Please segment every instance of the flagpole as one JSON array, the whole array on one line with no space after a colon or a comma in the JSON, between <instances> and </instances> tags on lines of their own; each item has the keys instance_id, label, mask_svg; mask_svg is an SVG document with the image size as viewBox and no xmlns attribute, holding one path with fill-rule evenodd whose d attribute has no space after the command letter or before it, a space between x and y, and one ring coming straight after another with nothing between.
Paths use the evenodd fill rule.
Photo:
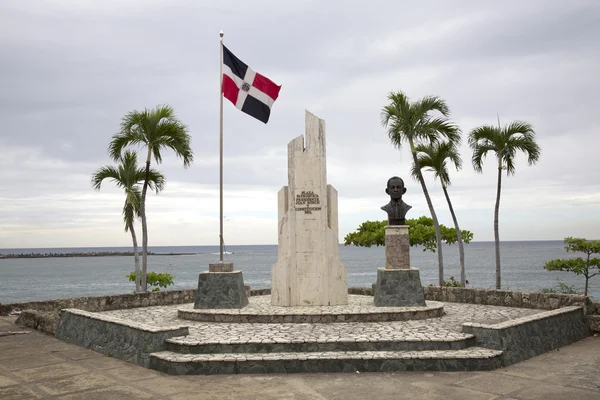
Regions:
<instances>
[{"instance_id":1,"label":"flagpole","mask_svg":"<svg viewBox=\"0 0 600 400\"><path fill-rule=\"evenodd\" d=\"M220 85L219 89L220 97L220 236L219 234L220 242L220 262L223 262L223 193L223 92L222 94L223 76L222 66L223 64L223 39L224 33L222 29L220 32Z\"/></svg>"}]
</instances>

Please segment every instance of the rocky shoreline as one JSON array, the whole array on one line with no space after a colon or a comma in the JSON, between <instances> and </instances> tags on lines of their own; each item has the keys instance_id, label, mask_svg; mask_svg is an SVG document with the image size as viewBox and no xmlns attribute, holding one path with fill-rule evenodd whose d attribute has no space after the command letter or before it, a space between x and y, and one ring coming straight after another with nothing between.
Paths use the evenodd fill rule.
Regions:
<instances>
[{"instance_id":1,"label":"rocky shoreline","mask_svg":"<svg viewBox=\"0 0 600 400\"><path fill-rule=\"evenodd\" d=\"M54 258L77 257L95 257L118 256L133 256L134 252L74 252L70 253L34 253L22 254L18 253L4 254L0 254L0 259L35 258ZM173 256L186 255L201 254L199 253L158 253L148 252L148 255L155 256ZM140 250L139 255L141 256L142 252Z\"/></svg>"}]
</instances>

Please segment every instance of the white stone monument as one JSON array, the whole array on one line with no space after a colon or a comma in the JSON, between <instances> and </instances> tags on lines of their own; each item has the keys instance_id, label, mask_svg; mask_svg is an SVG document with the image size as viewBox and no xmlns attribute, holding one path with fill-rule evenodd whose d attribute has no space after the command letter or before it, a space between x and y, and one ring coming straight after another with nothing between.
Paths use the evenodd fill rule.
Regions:
<instances>
[{"instance_id":1,"label":"white stone monument","mask_svg":"<svg viewBox=\"0 0 600 400\"><path fill-rule=\"evenodd\" d=\"M337 192L333 186L327 184L326 165L325 121L306 111L305 121L306 127L306 143L304 136L295 137L288 145L288 186L284 186L278 193L278 262L272 268L271 279L272 283L271 296L273 305L288 306L346 305L348 301L347 274L346 267L339 259Z\"/></svg>"}]
</instances>

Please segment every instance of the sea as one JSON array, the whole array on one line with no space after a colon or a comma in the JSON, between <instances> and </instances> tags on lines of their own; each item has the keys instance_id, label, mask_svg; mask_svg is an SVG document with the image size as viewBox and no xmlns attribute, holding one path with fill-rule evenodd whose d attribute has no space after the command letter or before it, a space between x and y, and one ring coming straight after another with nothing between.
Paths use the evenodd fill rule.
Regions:
<instances>
[{"instance_id":1,"label":"sea","mask_svg":"<svg viewBox=\"0 0 600 400\"><path fill-rule=\"evenodd\" d=\"M99 257L38 258L0 259L0 304L29 301L76 297L132 293L135 287L133 283L127 280L126 275L134 270L134 256L105 256ZM584 284L584 277L567 272L546 271L543 267L545 262L552 259L577 257L577 254L565 252L562 241L501 241L502 289L533 291L554 287L561 281L582 291ZM148 271L167 272L175 277L174 284L168 289L188 289L197 287L198 273L208 270L208 263L219 262L219 246L150 246L148 251L156 253L187 253L183 255L148 256ZM270 287L270 267L277 262L277 245L226 246L225 261L232 261L236 269L243 271L244 283L254 289ZM347 266L348 286L369 287L375 282L377 268L385 266L385 247L366 248L340 245L340 259ZM469 288L495 288L495 242L473 242L465 245L465 269ZM422 284L438 284L438 271L437 254L415 247L411 247L411 266L420 270ZM0 254L113 252L133 251L130 247L96 247L86 248L0 249ZM443 245L445 279L460 279L458 248L456 245ZM600 277L590 279L589 294L596 300L600 299Z\"/></svg>"}]
</instances>

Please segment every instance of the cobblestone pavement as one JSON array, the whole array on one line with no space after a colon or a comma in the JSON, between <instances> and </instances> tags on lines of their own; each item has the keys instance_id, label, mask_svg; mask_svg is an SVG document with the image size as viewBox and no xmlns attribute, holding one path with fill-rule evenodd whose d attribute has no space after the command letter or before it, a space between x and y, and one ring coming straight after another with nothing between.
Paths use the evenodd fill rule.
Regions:
<instances>
[{"instance_id":1,"label":"cobblestone pavement","mask_svg":"<svg viewBox=\"0 0 600 400\"><path fill-rule=\"evenodd\" d=\"M56 399L67 400L129 400L144 399L155 400L228 399L269 400L273 399L304 400L361 400L365 399L456 400L563 400L568 399L587 400L600 399L600 356L600 337L591 337L509 367L487 372L418 372L392 373L341 373L253 375L170 376L72 345L36 331L26 334L8 334L11 332L29 330L13 324L14 318L0 317L0 332L8 335L0 337L0 400Z\"/></svg>"},{"instance_id":2,"label":"cobblestone pavement","mask_svg":"<svg viewBox=\"0 0 600 400\"><path fill-rule=\"evenodd\" d=\"M168 352L169 351L154 353L159 357L166 360L179 362L192 361L209 361L213 360L224 361L243 361L276 360L310 360L353 359L362 360L385 359L445 359L467 359L490 358L500 355L501 351L479 348L472 348L468 349L452 351L441 351L437 350L423 351L403 351L399 352L391 351L378 351L348 352L344 351L328 352L309 352L305 353L289 352L272 352L264 354L242 353L218 354L183 354Z\"/></svg>"},{"instance_id":3,"label":"cobblestone pavement","mask_svg":"<svg viewBox=\"0 0 600 400\"><path fill-rule=\"evenodd\" d=\"M327 324L309 323L209 323L177 319L177 308L192 309L193 304L141 308L110 311L100 313L116 318L157 327L161 326L188 325L190 333L185 339L190 343L241 343L266 341L278 343L312 341L323 342L339 340L364 341L391 341L395 340L432 341L450 341L463 339L468 336L461 332L462 323L471 322L493 324L538 313L544 310L452 303L444 303L445 313L444 317L413 321L352 323L331 323ZM279 312L286 307L272 307L269 303L270 296L250 297L252 307L266 313L272 310ZM349 308L355 307L363 310L368 307L367 302L372 302L372 297L351 295Z\"/></svg>"}]
</instances>

